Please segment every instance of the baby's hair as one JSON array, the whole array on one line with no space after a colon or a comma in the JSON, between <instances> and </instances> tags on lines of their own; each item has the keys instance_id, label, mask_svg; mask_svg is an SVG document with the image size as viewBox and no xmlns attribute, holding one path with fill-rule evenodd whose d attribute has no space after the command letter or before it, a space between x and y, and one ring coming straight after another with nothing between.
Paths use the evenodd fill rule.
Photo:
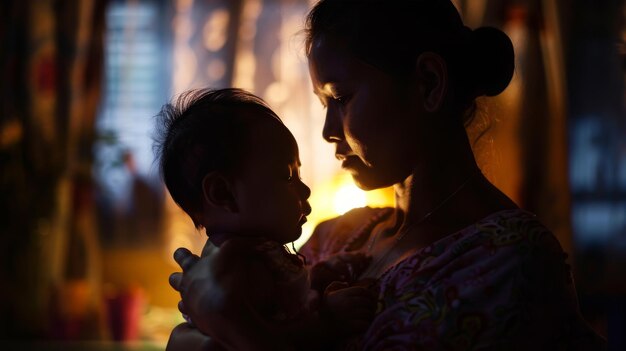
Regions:
<instances>
[{"instance_id":1,"label":"baby's hair","mask_svg":"<svg viewBox=\"0 0 626 351\"><path fill-rule=\"evenodd\" d=\"M313 8L308 15L305 27L305 52L309 57L315 41L321 39L338 41L356 57L402 81L409 77L420 53L431 51L437 53L446 61L451 89L450 108L463 114L466 126L471 122L475 108L475 99L481 95L493 96L499 94L509 85L514 69L514 56L512 42L503 32L495 28L485 27L472 30L464 26L459 14L450 0L320 0Z\"/></svg>"},{"instance_id":2,"label":"baby's hair","mask_svg":"<svg viewBox=\"0 0 626 351\"><path fill-rule=\"evenodd\" d=\"M203 226L200 220L203 208L203 198L202 181L205 175L213 171L234 172L246 155L246 141L253 125L260 118L274 118L279 121L278 117L261 98L240 89L231 88L218 90L206 89L198 89L185 92L172 102L164 105L157 116L156 131L154 148L162 178L173 199L191 218L197 229Z\"/></svg>"}]
</instances>

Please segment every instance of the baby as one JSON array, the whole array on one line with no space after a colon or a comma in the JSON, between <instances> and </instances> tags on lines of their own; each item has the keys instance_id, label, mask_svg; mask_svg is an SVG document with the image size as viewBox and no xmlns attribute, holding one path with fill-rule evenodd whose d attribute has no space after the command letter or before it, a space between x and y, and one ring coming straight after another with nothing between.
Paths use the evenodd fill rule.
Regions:
<instances>
[{"instance_id":1,"label":"baby","mask_svg":"<svg viewBox=\"0 0 626 351\"><path fill-rule=\"evenodd\" d=\"M233 302L233 296L251 309L241 313L255 315L266 330L271 330L273 336L284 339L289 348L306 349L319 349L363 330L373 316L376 300L366 288L349 285L368 264L364 255L346 254L317 265L309 271L300 257L288 251L284 245L297 239L311 209L307 201L311 191L300 179L300 163L297 142L280 119L260 98L239 89L189 91L181 95L175 103L165 105L159 115L157 150L163 179L173 199L191 218L197 228L204 228L211 243L218 247L208 260L201 260L196 265L208 265L217 284L210 287L212 299L203 303L218 305L227 297ZM231 347L224 336L230 331L220 329L223 325L198 312L206 306L188 306L183 293L183 301L197 328L215 340L213 348ZM230 312L231 318L248 318ZM258 332L256 326L250 325L250 333Z\"/></svg>"}]
</instances>

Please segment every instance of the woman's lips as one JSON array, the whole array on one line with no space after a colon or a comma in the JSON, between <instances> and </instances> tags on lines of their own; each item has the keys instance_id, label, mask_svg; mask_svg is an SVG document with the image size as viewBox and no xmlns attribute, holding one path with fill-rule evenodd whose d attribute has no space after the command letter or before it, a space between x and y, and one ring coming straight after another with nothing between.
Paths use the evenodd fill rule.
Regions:
<instances>
[{"instance_id":1,"label":"woman's lips","mask_svg":"<svg viewBox=\"0 0 626 351\"><path fill-rule=\"evenodd\" d=\"M347 169L355 169L360 163L360 159L356 156L345 156L342 163L342 168Z\"/></svg>"},{"instance_id":2,"label":"woman's lips","mask_svg":"<svg viewBox=\"0 0 626 351\"><path fill-rule=\"evenodd\" d=\"M341 143L336 146L335 155L336 159L340 160L338 161L343 161L352 156L356 156L353 151L348 145L344 143Z\"/></svg>"}]
</instances>

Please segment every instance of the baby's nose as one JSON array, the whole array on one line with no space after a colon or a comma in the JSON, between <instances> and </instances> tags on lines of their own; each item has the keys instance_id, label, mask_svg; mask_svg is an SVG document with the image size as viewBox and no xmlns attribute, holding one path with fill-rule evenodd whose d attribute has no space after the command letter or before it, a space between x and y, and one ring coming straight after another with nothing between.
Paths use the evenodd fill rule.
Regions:
<instances>
[{"instance_id":1,"label":"baby's nose","mask_svg":"<svg viewBox=\"0 0 626 351\"><path fill-rule=\"evenodd\" d=\"M301 186L301 194L304 200L308 199L309 198L311 194L311 190L310 189L307 185L302 182L300 182Z\"/></svg>"},{"instance_id":2,"label":"baby's nose","mask_svg":"<svg viewBox=\"0 0 626 351\"><path fill-rule=\"evenodd\" d=\"M302 206L302 210L304 215L307 216L311 213L312 209L308 201L304 201Z\"/></svg>"}]
</instances>

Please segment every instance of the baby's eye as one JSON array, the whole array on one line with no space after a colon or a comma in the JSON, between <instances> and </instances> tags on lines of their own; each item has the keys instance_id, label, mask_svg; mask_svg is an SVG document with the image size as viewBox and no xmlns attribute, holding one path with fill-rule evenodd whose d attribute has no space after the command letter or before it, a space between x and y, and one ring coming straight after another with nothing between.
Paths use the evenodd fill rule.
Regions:
<instances>
[{"instance_id":1,"label":"baby's eye","mask_svg":"<svg viewBox=\"0 0 626 351\"><path fill-rule=\"evenodd\" d=\"M295 168L295 176L297 176L297 178L301 180L302 179L301 177L300 168L301 167L297 166Z\"/></svg>"},{"instance_id":2,"label":"baby's eye","mask_svg":"<svg viewBox=\"0 0 626 351\"><path fill-rule=\"evenodd\" d=\"M300 171L300 167L295 165L290 165L288 168L288 174L286 178L287 181L290 182L296 179L301 179Z\"/></svg>"},{"instance_id":3,"label":"baby's eye","mask_svg":"<svg viewBox=\"0 0 626 351\"><path fill-rule=\"evenodd\" d=\"M333 99L339 103L343 105L344 104L345 104L349 101L350 97L346 95L337 95L339 96L334 96Z\"/></svg>"}]
</instances>

